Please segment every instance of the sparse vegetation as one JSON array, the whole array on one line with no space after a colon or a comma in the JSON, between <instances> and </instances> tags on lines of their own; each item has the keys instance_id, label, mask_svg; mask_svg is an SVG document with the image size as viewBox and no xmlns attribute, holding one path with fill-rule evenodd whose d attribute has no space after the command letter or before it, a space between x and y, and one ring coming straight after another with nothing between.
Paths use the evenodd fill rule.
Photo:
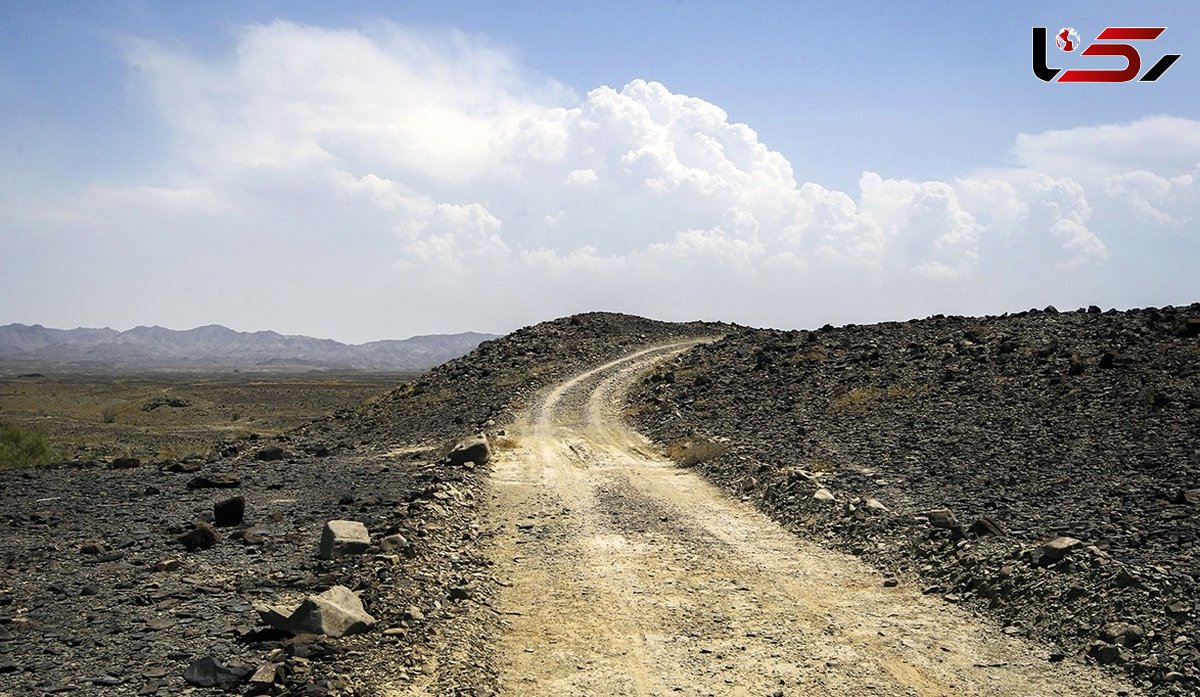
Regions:
<instances>
[{"instance_id":1,"label":"sparse vegetation","mask_svg":"<svg viewBox=\"0 0 1200 697\"><path fill-rule=\"evenodd\" d=\"M822 458L814 458L809 460L808 460L805 466L808 471L819 474L830 473L836 469L830 460Z\"/></svg>"},{"instance_id":2,"label":"sparse vegetation","mask_svg":"<svg viewBox=\"0 0 1200 697\"><path fill-rule=\"evenodd\" d=\"M502 435L491 439L491 443L492 447L498 450L512 450L519 447L519 443L514 437L507 435Z\"/></svg>"},{"instance_id":3,"label":"sparse vegetation","mask_svg":"<svg viewBox=\"0 0 1200 697\"><path fill-rule=\"evenodd\" d=\"M791 359L792 363L809 362L819 362L828 359L828 354L826 350L821 348L814 348L796 352Z\"/></svg>"},{"instance_id":4,"label":"sparse vegetation","mask_svg":"<svg viewBox=\"0 0 1200 697\"><path fill-rule=\"evenodd\" d=\"M54 445L58 459L104 459L129 455L145 460L155 459L162 450L180 453L206 453L211 446L251 429L269 437L340 409L352 409L371 396L388 392L400 378L393 374L296 375L252 374L133 373L117 375L93 374L59 374L34 380L18 376L0 377L0 409L7 423L43 431ZM170 401L164 400L164 408L142 409L165 394L191 405L186 408L170 408Z\"/></svg>"},{"instance_id":5,"label":"sparse vegetation","mask_svg":"<svg viewBox=\"0 0 1200 697\"><path fill-rule=\"evenodd\" d=\"M853 388L835 397L831 402L830 409L835 412L846 411L862 411L870 404L878 401L908 398L915 394L915 390L910 387L893 384L883 388L869 386Z\"/></svg>"},{"instance_id":6,"label":"sparse vegetation","mask_svg":"<svg viewBox=\"0 0 1200 697\"><path fill-rule=\"evenodd\" d=\"M669 443L666 448L666 456L684 467L692 467L716 458L725 453L729 447L725 444L703 438L687 437Z\"/></svg>"},{"instance_id":7,"label":"sparse vegetation","mask_svg":"<svg viewBox=\"0 0 1200 697\"><path fill-rule=\"evenodd\" d=\"M6 468L47 464L55 459L55 454L50 445L48 437L44 432L26 429L6 423L0 423L0 468Z\"/></svg>"}]
</instances>

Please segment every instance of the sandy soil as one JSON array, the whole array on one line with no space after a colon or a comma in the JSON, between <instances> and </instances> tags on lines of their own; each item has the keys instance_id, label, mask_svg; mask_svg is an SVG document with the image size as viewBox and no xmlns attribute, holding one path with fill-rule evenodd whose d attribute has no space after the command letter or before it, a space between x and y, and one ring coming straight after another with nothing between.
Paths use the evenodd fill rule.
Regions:
<instances>
[{"instance_id":1,"label":"sandy soil","mask_svg":"<svg viewBox=\"0 0 1200 697\"><path fill-rule=\"evenodd\" d=\"M619 410L627 387L642 371L692 345L687 341L645 350L571 378L550 392L512 431L520 447L496 454L490 515L500 529L490 551L503 587L496 601L505 629L496 643L503 695L1107 695L1133 693L1098 670L1069 662L1050 663L1047 648L1003 633L980 618L904 584L888 589L879 573L855 559L802 541L744 503L729 498L694 474L665 461L646 440L626 426Z\"/></svg>"},{"instance_id":2,"label":"sandy soil","mask_svg":"<svg viewBox=\"0 0 1200 697\"><path fill-rule=\"evenodd\" d=\"M203 455L216 443L254 433L263 436L277 435L341 409L353 408L391 389L412 375L361 373L321 373L294 375L214 373L47 374L36 378L0 374L0 421L47 433L59 458L83 460L130 456L147 460L179 458L192 453ZM148 410L142 408L164 397L183 399L184 407L162 406Z\"/></svg>"}]
</instances>

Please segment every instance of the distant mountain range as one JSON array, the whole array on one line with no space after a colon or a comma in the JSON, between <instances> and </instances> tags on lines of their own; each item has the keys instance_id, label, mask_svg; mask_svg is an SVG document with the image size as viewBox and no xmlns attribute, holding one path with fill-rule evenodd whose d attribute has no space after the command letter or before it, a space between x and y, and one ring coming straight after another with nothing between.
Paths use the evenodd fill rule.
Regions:
<instances>
[{"instance_id":1,"label":"distant mountain range","mask_svg":"<svg viewBox=\"0 0 1200 697\"><path fill-rule=\"evenodd\" d=\"M355 345L304 336L282 335L273 331L239 332L216 324L183 331L141 326L125 331L83 328L67 330L48 328L38 325L12 324L0 327L0 362L35 369L45 366L86 370L159 370L256 369L272 371L323 370L422 371L465 354L495 335L470 332L456 334L416 336L402 340L384 340Z\"/></svg>"}]
</instances>

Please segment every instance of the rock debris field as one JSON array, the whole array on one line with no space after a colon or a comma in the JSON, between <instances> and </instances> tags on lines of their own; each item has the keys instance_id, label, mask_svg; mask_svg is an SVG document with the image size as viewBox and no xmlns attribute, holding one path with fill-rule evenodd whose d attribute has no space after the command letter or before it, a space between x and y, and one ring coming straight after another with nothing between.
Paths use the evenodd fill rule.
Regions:
<instances>
[{"instance_id":1,"label":"rock debris field","mask_svg":"<svg viewBox=\"0 0 1200 697\"><path fill-rule=\"evenodd\" d=\"M1048 642L1048 660L1093 662L1123 673L1152 695L1200 694L1200 650L1197 620L1200 566L1200 304L1186 307L1103 312L1094 307L1066 313L1050 308L988 318L938 317L917 321L790 332L739 328L713 344L702 345L644 377L629 403L640 430L669 445L709 480L760 508L804 537L853 553L894 577L911 580L929 594L988 615L1008 633Z\"/></svg>"},{"instance_id":2,"label":"rock debris field","mask_svg":"<svg viewBox=\"0 0 1200 697\"><path fill-rule=\"evenodd\" d=\"M699 332L698 325L671 324L597 313L548 322L493 340L356 410L341 411L278 438L218 443L207 456L178 461L146 462L123 458L0 471L0 695L61 694L203 694L222 689L249 694L323 695L328 694L490 694L495 679L486 632L496 613L486 606L494 583L479 544L488 531L479 516L487 472L468 460L448 465L444 456L455 441L486 430L494 436L538 390L565 376L652 343ZM341 637L278 629L307 600L339 587L351 592L374 623ZM351 553L322 559L321 540L328 521L355 522L366 531L368 542Z\"/></svg>"},{"instance_id":3,"label":"rock debris field","mask_svg":"<svg viewBox=\"0 0 1200 697\"><path fill-rule=\"evenodd\" d=\"M641 457L657 449L726 492L733 511L756 507L802 539L857 556L878 574L878 584L974 617L1036 658L1038 676L1063 668L1106 672L1119 692L1173 695L1200 693L1200 654L1197 650L1198 510L1200 499L1200 306L1126 311L1038 311L988 318L937 317L912 322L788 332L706 323L675 324L605 313L579 315L529 327L492 341L354 410L341 411L276 438L217 443L207 455L152 463L125 458L0 471L0 695L53 694L489 695L522 693L510 683L512 628L527 611L510 604L538 594L515 589L501 554L543 525L501 508L492 467L511 474L531 468L522 429L550 389L610 361L668 343L682 348L625 376L624 417L656 444L629 446ZM599 496L594 520L612 520L621 534L656 537L684 527L669 510L645 523L620 522ZM541 490L533 467L527 495L563 523L575 516ZM735 678L718 683L675 681L684 694L739 694ZM887 664L915 694L946 694L945 689L916 683L909 666ZM711 593L746 593L745 581L691 580ZM825 673L814 673L762 694L794 695ZM686 656L706 675L720 670L707 653ZM571 472L608 467L601 454L591 453ZM536 437L547 451L561 449L550 426ZM622 456L632 478L639 460ZM669 603L689 603L676 589Z\"/></svg>"}]
</instances>

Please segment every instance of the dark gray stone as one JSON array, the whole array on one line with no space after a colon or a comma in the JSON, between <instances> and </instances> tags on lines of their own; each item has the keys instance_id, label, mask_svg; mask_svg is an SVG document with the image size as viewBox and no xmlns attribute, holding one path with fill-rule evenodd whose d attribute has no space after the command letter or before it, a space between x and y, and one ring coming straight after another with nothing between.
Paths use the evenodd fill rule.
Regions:
<instances>
[{"instance_id":1,"label":"dark gray stone","mask_svg":"<svg viewBox=\"0 0 1200 697\"><path fill-rule=\"evenodd\" d=\"M193 662L186 669L183 676L186 682L201 687L215 687L228 688L234 685L245 681L254 670L252 667L239 665L226 665L211 655Z\"/></svg>"},{"instance_id":2,"label":"dark gray stone","mask_svg":"<svg viewBox=\"0 0 1200 697\"><path fill-rule=\"evenodd\" d=\"M219 527L228 527L237 525L243 522L245 507L245 501L243 496L236 496L215 503L213 507L214 519L214 524Z\"/></svg>"},{"instance_id":3,"label":"dark gray stone","mask_svg":"<svg viewBox=\"0 0 1200 697\"><path fill-rule=\"evenodd\" d=\"M285 451L280 446L269 446L258 451L255 455L255 459L261 461L276 461L284 459L286 455Z\"/></svg>"},{"instance_id":4,"label":"dark gray stone","mask_svg":"<svg viewBox=\"0 0 1200 697\"><path fill-rule=\"evenodd\" d=\"M483 465L489 461L491 454L491 449L485 434L479 434L457 443L447 456L447 462L454 465L462 465L470 462L476 465Z\"/></svg>"},{"instance_id":5,"label":"dark gray stone","mask_svg":"<svg viewBox=\"0 0 1200 697\"><path fill-rule=\"evenodd\" d=\"M195 551L212 548L219 542L220 538L218 534L214 528L205 522L197 522L194 528L178 536L177 540L181 544L189 551Z\"/></svg>"}]
</instances>

